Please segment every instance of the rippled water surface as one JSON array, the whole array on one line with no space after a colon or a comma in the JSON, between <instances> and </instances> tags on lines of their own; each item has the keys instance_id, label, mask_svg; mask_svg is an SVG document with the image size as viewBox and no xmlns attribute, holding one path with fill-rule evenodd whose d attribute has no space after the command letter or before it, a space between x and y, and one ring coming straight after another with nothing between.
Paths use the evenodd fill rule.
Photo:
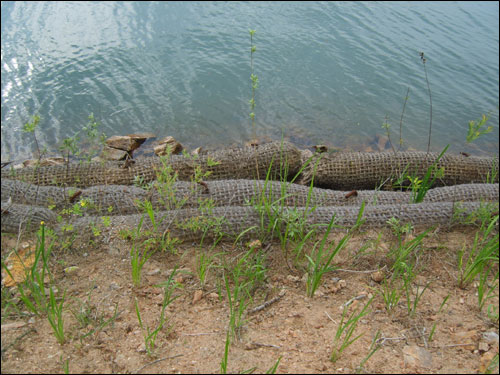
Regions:
<instances>
[{"instance_id":1,"label":"rippled water surface","mask_svg":"<svg viewBox=\"0 0 500 375\"><path fill-rule=\"evenodd\" d=\"M403 122L403 137L407 147L426 150L430 117L430 103L420 51L424 51L432 98L432 150L439 151L449 142L453 151L467 151L479 154L498 153L499 49L499 2L344 2L1 2L1 155L3 161L30 157L35 148L32 136L22 132L22 127L35 112L41 116L37 136L41 144L55 151L63 139L78 133L92 112L107 135L152 132L160 136L172 135L188 147L207 145L214 147L243 142L252 136L248 105L251 97L249 29L255 29L254 70L259 79L255 112L257 135L269 139L280 139L282 135L300 144L325 143L334 146L359 149L369 146L378 134L383 134L382 124L387 115L393 142L398 144L400 119L408 86L410 91ZM469 120L478 119L489 112L494 131L469 145L465 143Z\"/></svg>"}]
</instances>

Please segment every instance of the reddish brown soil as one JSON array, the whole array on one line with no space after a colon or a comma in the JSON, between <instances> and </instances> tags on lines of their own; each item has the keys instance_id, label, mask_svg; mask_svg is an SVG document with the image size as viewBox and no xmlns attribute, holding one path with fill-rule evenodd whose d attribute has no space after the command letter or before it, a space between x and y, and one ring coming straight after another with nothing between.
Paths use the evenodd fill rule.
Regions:
<instances>
[{"instance_id":1,"label":"reddish brown soil","mask_svg":"<svg viewBox=\"0 0 500 375\"><path fill-rule=\"evenodd\" d=\"M388 249L395 244L395 238L387 229L380 232L366 231L355 236L335 260L335 265L344 270L326 274L314 298L307 297L302 271L295 267L288 268L280 244L274 244L266 249L267 281L256 293L251 309L286 291L282 298L259 311L248 315L240 336L231 342L228 358L228 372L239 372L255 368L254 373L266 372L281 357L276 373L354 373L367 355L376 333L380 332L380 348L365 364L362 373L475 373L482 371L498 351L498 342L485 340L484 334L498 333L498 321L494 322L478 309L477 290L472 284L464 290L457 287L457 253L464 245L470 245L474 237L474 227L450 229L441 228L434 231L424 242L424 249L418 260L418 274L414 286L432 283L423 295L414 317L409 317L404 296L392 313L387 312L380 293L382 285L372 280L372 271L390 265L386 256ZM1 373L63 373L65 361L71 373L218 373L223 358L229 317L228 299L222 283L222 268L211 269L205 286L201 287L196 271L196 256L201 250L193 244L179 245L177 254L159 252L147 261L142 272L142 286L135 289L132 284L129 254L131 243L117 239L109 244L65 251L55 248L52 262L60 297L65 289L67 306L64 312L66 343L59 345L46 317L36 317L26 314L5 313L2 300ZM176 289L173 296L179 296L166 310L167 324L157 337L153 356L144 351L144 337L137 318L134 300L138 301L144 325L151 327L158 322L164 290L154 285L167 281L168 272L176 266L192 273L180 273L176 280L182 285L182 289ZM330 361L334 337L341 318L341 306L354 297L361 298L350 305L349 312L361 307L373 295L369 313L360 320L354 335L363 335L345 350L335 363ZM213 250L203 249L214 253L225 252L224 258L229 262L247 250L236 248L230 243L223 243ZM119 315L112 323L85 338L79 338L95 328L99 319L106 320L113 316L116 305ZM16 237L2 235L2 259L16 244ZM80 326L73 313L88 310L89 324L85 327ZM498 307L498 286L490 303ZM70 265L79 267L68 275L62 270ZM428 337L435 324L436 328L432 341ZM198 296L202 289L201 299L193 303L194 295ZM446 296L450 296L440 312L440 307ZM337 241L342 234L334 234L331 239ZM358 252L366 243L368 248L362 253ZM2 299L10 292L3 288ZM217 264L221 264L221 257L217 257Z\"/></svg>"}]
</instances>

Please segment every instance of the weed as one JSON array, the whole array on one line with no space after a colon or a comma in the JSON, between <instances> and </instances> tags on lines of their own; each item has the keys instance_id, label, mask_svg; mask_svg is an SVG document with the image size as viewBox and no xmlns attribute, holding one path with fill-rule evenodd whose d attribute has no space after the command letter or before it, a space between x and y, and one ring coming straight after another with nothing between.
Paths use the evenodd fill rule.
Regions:
<instances>
[{"instance_id":1,"label":"weed","mask_svg":"<svg viewBox=\"0 0 500 375\"><path fill-rule=\"evenodd\" d=\"M25 124L24 125L22 131L28 133L32 133L34 138L37 151L37 154L40 162L41 157L41 154L38 141L37 139L35 130L38 125L40 121L40 117L39 115L35 115L32 117L32 121Z\"/></svg>"},{"instance_id":2,"label":"weed","mask_svg":"<svg viewBox=\"0 0 500 375\"><path fill-rule=\"evenodd\" d=\"M334 214L321 240L316 242L311 253L311 256L306 255L309 263L308 276L306 284L308 296L312 298L321 281L323 274L333 270L334 268L329 266L340 250L344 248L353 234L364 222L361 218L363 214L365 206L365 202L363 202L360 208L357 219L355 224L339 242L333 251L330 251L334 245L333 241L325 250L325 247L328 236L332 230L335 219L335 215Z\"/></svg>"},{"instance_id":3,"label":"weed","mask_svg":"<svg viewBox=\"0 0 500 375\"><path fill-rule=\"evenodd\" d=\"M228 355L229 351L230 343L230 331L228 330L226 335L226 339L225 346L224 355L221 361L220 366L221 370L221 374L226 374L227 372Z\"/></svg>"},{"instance_id":4,"label":"weed","mask_svg":"<svg viewBox=\"0 0 500 375\"><path fill-rule=\"evenodd\" d=\"M388 117L386 114L384 121L382 125L382 128L386 130L386 132L388 139L390 145L394 153L396 153L394 147L390 138L390 129L391 125L388 122ZM401 139L400 138L400 143L402 143Z\"/></svg>"},{"instance_id":5,"label":"weed","mask_svg":"<svg viewBox=\"0 0 500 375\"><path fill-rule=\"evenodd\" d=\"M149 356L153 355L156 341L158 333L161 331L166 322L165 313L166 307L171 304L171 303L180 296L172 297L173 292L179 285L174 281L174 277L177 270L176 266L173 271L170 275L166 282L157 286L163 287L164 291L164 296L161 310L160 314L160 318L156 328L152 329L148 326L144 327L141 317L137 299L135 299L135 306L136 312L140 326L143 331L145 330L144 337L146 350Z\"/></svg>"},{"instance_id":6,"label":"weed","mask_svg":"<svg viewBox=\"0 0 500 375\"><path fill-rule=\"evenodd\" d=\"M494 234L497 223L499 219L499 214L487 221L482 220L479 231L476 232L472 246L467 257L465 255L466 245L464 245L458 256L458 265L459 273L458 284L460 288L463 288L474 280L476 276L484 272L489 272L489 264L498 264L498 249L499 237L498 233Z\"/></svg>"},{"instance_id":7,"label":"weed","mask_svg":"<svg viewBox=\"0 0 500 375\"><path fill-rule=\"evenodd\" d=\"M332 362L336 362L340 357L345 349L348 347L363 335L363 333L353 338L351 338L356 330L358 321L364 316L371 312L367 309L373 300L373 296L364 306L358 314L357 309L354 311L346 318L348 306L344 306L342 314L342 317L336 332L333 343L333 350L330 359Z\"/></svg>"},{"instance_id":8,"label":"weed","mask_svg":"<svg viewBox=\"0 0 500 375\"><path fill-rule=\"evenodd\" d=\"M468 124L468 133L466 137L466 142L469 143L475 140L482 135L490 133L493 129L493 126L489 126L485 129L481 130L482 127L486 124L489 119L489 114L488 116L483 114L480 120L476 121L471 120Z\"/></svg>"},{"instance_id":9,"label":"weed","mask_svg":"<svg viewBox=\"0 0 500 375\"><path fill-rule=\"evenodd\" d=\"M153 255L154 251L147 246L144 247L144 251L141 254L138 248L137 243L137 239L139 238L141 229L143 224L144 216L142 216L138 225L133 246L130 253L131 257L132 274L132 278L134 286L139 287L141 282L141 271L146 261Z\"/></svg>"},{"instance_id":10,"label":"weed","mask_svg":"<svg viewBox=\"0 0 500 375\"><path fill-rule=\"evenodd\" d=\"M369 351L366 357L361 361L360 365L356 368L356 373L360 373L364 372L364 366L369 359L381 348L381 344L379 342L380 336L381 338L381 334L380 330L378 330L375 335L370 346Z\"/></svg>"},{"instance_id":11,"label":"weed","mask_svg":"<svg viewBox=\"0 0 500 375\"><path fill-rule=\"evenodd\" d=\"M282 358L282 356L280 356L273 366L266 371L266 374L273 374L275 373Z\"/></svg>"},{"instance_id":12,"label":"weed","mask_svg":"<svg viewBox=\"0 0 500 375\"><path fill-rule=\"evenodd\" d=\"M229 325L232 336L236 335L239 337L241 329L246 321L244 318L245 312L252 301L254 292L264 281L266 277L266 268L264 264L265 258L265 254L260 251L255 252L255 248L250 248L232 267L226 264L224 268L229 276L223 275L227 294L230 312L230 321ZM230 280L233 285L231 293Z\"/></svg>"},{"instance_id":13,"label":"weed","mask_svg":"<svg viewBox=\"0 0 500 375\"><path fill-rule=\"evenodd\" d=\"M26 274L26 279L17 285L21 300L27 309L36 315L41 315L47 312L49 305L49 299L45 290L44 283L47 275L51 281L52 279L48 263L54 242L53 241L48 245L46 244L45 231L45 225L42 221L37 236L37 241L33 264L25 270ZM2 261L2 266L11 277L13 276ZM20 260L20 257L16 251L16 254Z\"/></svg>"},{"instance_id":14,"label":"weed","mask_svg":"<svg viewBox=\"0 0 500 375\"><path fill-rule=\"evenodd\" d=\"M53 288L50 286L49 293L49 304L47 310L47 317L57 339L60 345L61 344L65 343L64 324L63 314L62 316L64 301L65 301L66 291L64 293L59 303L57 303L54 294Z\"/></svg>"}]
</instances>

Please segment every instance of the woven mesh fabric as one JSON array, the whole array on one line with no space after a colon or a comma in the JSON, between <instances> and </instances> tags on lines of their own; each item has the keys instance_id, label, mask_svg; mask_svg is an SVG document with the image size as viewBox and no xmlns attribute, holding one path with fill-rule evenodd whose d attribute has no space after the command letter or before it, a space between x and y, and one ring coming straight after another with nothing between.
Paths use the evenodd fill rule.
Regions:
<instances>
[{"instance_id":1,"label":"woven mesh fabric","mask_svg":"<svg viewBox=\"0 0 500 375\"><path fill-rule=\"evenodd\" d=\"M299 150L289 142L272 142L256 147L248 147L218 150L195 158L178 155L170 155L169 164L177 173L180 180L190 180L194 174L195 168L200 167L202 173L210 173L205 179L253 178L264 178L269 169L272 178L279 178L279 174L287 168L290 174L296 174L301 164L301 156ZM1 174L2 178L16 179L40 185L87 187L97 185L132 185L136 179L140 179L144 182L149 182L155 180L157 171L163 166L160 158L156 157L137 159L137 160L127 166L126 162L84 163L71 163L64 165L24 168L16 171L2 170Z\"/></svg>"},{"instance_id":2,"label":"woven mesh fabric","mask_svg":"<svg viewBox=\"0 0 500 375\"><path fill-rule=\"evenodd\" d=\"M174 236L178 236L187 239L193 239L213 235L213 231L205 231L199 229L194 231L180 227L175 223L195 218L202 223L204 218L210 220L217 218L221 220L219 231L233 238L250 228L247 234L256 232L261 224L261 219L256 210L251 207L232 206L234 207L215 207L209 216L195 209L188 209L159 212L155 220L159 223L157 230L161 233L167 230ZM392 216L402 223L410 222L414 225L425 225L450 224L455 214L462 216L469 214L480 207L481 203L477 202L467 202L456 204L449 202L440 202L438 203L404 204L400 205L385 205L366 207L362 218L366 220L362 228L370 228L383 227ZM359 207L330 207L319 207L313 212L307 215L308 229L314 225L320 230L325 228L335 214L335 224L342 226L352 226L356 221L359 211ZM138 227L142 215L125 215L112 217L110 226L102 227L102 233L108 236L116 236L122 228L133 229ZM86 236L89 230L90 223L95 223L92 217L85 217L74 220L73 224L79 235ZM146 214L143 223L142 230L149 230L153 228ZM264 214L264 225L268 225L268 219ZM303 214L305 208L297 208L298 212Z\"/></svg>"},{"instance_id":3,"label":"woven mesh fabric","mask_svg":"<svg viewBox=\"0 0 500 375\"><path fill-rule=\"evenodd\" d=\"M85 189L33 185L15 180L1 179L1 201L11 200L15 203L47 207L53 206L57 212L82 200L88 203L83 211L88 215L111 215L142 213L137 201L150 200L154 209L194 208L199 206L200 200L211 199L215 206L240 206L257 204L264 200L269 203L275 202L279 205L295 207L306 206L309 198L309 206L359 206L364 200L368 205L401 204L411 202L411 192L401 192L361 190L352 193L304 186L287 182L251 180L226 180L208 181L203 184L180 181L174 183L170 191L174 199L161 199L161 194L154 188L148 191L134 186L116 185L95 186ZM499 184L464 184L447 187L439 187L428 190L423 202L488 201L498 201ZM77 193L76 199L69 199Z\"/></svg>"},{"instance_id":4,"label":"woven mesh fabric","mask_svg":"<svg viewBox=\"0 0 500 375\"><path fill-rule=\"evenodd\" d=\"M28 205L24 205L1 202L1 228L2 232L6 232L17 233L20 229L23 230L34 231L38 229L42 220L48 225L52 227L55 225L57 214L47 208Z\"/></svg>"},{"instance_id":5,"label":"woven mesh fabric","mask_svg":"<svg viewBox=\"0 0 500 375\"><path fill-rule=\"evenodd\" d=\"M415 174L422 180L427 170L435 161L439 155L438 153L412 152L400 152L395 154L390 152L373 153L347 152L345 153L323 154L317 163L310 163L302 179L303 183L308 183L313 175L313 168L317 168L313 177L316 185L333 189L375 189L387 180L394 179L401 175L405 169L410 176ZM436 181L436 185L450 185L472 183L483 183L487 180L487 176L494 169L498 172L498 158L480 157L467 157L460 155L451 155L445 154L437 164L438 168L445 167L444 176ZM495 182L499 181L497 172Z\"/></svg>"}]
</instances>

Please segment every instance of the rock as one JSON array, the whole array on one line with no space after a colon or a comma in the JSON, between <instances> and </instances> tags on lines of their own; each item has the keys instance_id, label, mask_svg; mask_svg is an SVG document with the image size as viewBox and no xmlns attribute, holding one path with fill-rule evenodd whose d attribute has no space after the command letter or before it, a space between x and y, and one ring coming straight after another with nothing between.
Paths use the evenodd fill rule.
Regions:
<instances>
[{"instance_id":1,"label":"rock","mask_svg":"<svg viewBox=\"0 0 500 375\"><path fill-rule=\"evenodd\" d=\"M257 139L255 139L245 142L245 146L248 147L254 147L254 148L258 147L260 143Z\"/></svg>"},{"instance_id":2,"label":"rock","mask_svg":"<svg viewBox=\"0 0 500 375\"><path fill-rule=\"evenodd\" d=\"M411 346L405 346L403 349L403 354L404 358L405 366L417 366L427 368L432 368L432 357L431 353L427 350L423 348L413 345Z\"/></svg>"},{"instance_id":3,"label":"rock","mask_svg":"<svg viewBox=\"0 0 500 375\"><path fill-rule=\"evenodd\" d=\"M477 331L478 330L470 330L472 331L460 332L456 332L453 336L453 341L457 343L463 344L467 344L462 346L463 349L473 351L477 349L477 342L479 339L479 335Z\"/></svg>"},{"instance_id":4,"label":"rock","mask_svg":"<svg viewBox=\"0 0 500 375\"><path fill-rule=\"evenodd\" d=\"M383 151L389 147L389 140L387 136L379 134L376 134L375 138L375 142L379 151Z\"/></svg>"},{"instance_id":5,"label":"rock","mask_svg":"<svg viewBox=\"0 0 500 375\"><path fill-rule=\"evenodd\" d=\"M191 152L191 155L201 155L202 151L202 147L199 147L195 149Z\"/></svg>"},{"instance_id":6,"label":"rock","mask_svg":"<svg viewBox=\"0 0 500 375\"><path fill-rule=\"evenodd\" d=\"M140 136L131 135L133 136L113 136L107 139L105 142L108 147L125 151L131 152L140 147L140 145L147 139Z\"/></svg>"},{"instance_id":7,"label":"rock","mask_svg":"<svg viewBox=\"0 0 500 375\"><path fill-rule=\"evenodd\" d=\"M300 280L301 279L297 276L289 275L287 275L286 279L291 282L299 282Z\"/></svg>"},{"instance_id":8,"label":"rock","mask_svg":"<svg viewBox=\"0 0 500 375\"><path fill-rule=\"evenodd\" d=\"M479 369L479 373L483 373L482 374L487 372L487 370L491 370L490 374L491 373L499 372L498 371L498 363L495 368L489 369L489 367L492 363L493 358L494 358L497 353L496 352L492 350L483 354L480 359Z\"/></svg>"},{"instance_id":9,"label":"rock","mask_svg":"<svg viewBox=\"0 0 500 375\"><path fill-rule=\"evenodd\" d=\"M483 341L478 344L478 350L481 352L487 352L489 349L489 344Z\"/></svg>"},{"instance_id":10,"label":"rock","mask_svg":"<svg viewBox=\"0 0 500 375\"><path fill-rule=\"evenodd\" d=\"M194 293L193 297L192 304L194 304L201 300L203 295L203 291L201 290L196 290Z\"/></svg>"},{"instance_id":11,"label":"rock","mask_svg":"<svg viewBox=\"0 0 500 375\"><path fill-rule=\"evenodd\" d=\"M252 248L257 250L262 248L262 244L260 240L255 240L247 243L247 247L250 249L252 249Z\"/></svg>"},{"instance_id":12,"label":"rock","mask_svg":"<svg viewBox=\"0 0 500 375\"><path fill-rule=\"evenodd\" d=\"M72 274L76 272L79 268L78 266L69 266L64 269L64 273L70 275L68 274Z\"/></svg>"},{"instance_id":13,"label":"rock","mask_svg":"<svg viewBox=\"0 0 500 375\"><path fill-rule=\"evenodd\" d=\"M208 298L211 300L216 300L220 297L219 296L216 292L210 292L212 293L208 294Z\"/></svg>"},{"instance_id":14,"label":"rock","mask_svg":"<svg viewBox=\"0 0 500 375\"><path fill-rule=\"evenodd\" d=\"M313 147L317 153L324 153L328 151L328 147L325 145L317 145L313 146Z\"/></svg>"},{"instance_id":15,"label":"rock","mask_svg":"<svg viewBox=\"0 0 500 375\"><path fill-rule=\"evenodd\" d=\"M110 146L104 146L101 154L100 157L101 158L105 160L122 160L126 158L129 154L127 151L109 147Z\"/></svg>"},{"instance_id":16,"label":"rock","mask_svg":"<svg viewBox=\"0 0 500 375\"><path fill-rule=\"evenodd\" d=\"M490 331L483 333L482 337L487 343L491 344L495 344L495 342L498 346L499 340L499 336L496 332Z\"/></svg>"},{"instance_id":17,"label":"rock","mask_svg":"<svg viewBox=\"0 0 500 375\"><path fill-rule=\"evenodd\" d=\"M143 133L127 134L126 136L138 141L142 143L141 144L146 140L150 138L156 138L156 135L152 133L145 132Z\"/></svg>"},{"instance_id":18,"label":"rock","mask_svg":"<svg viewBox=\"0 0 500 375\"><path fill-rule=\"evenodd\" d=\"M371 274L371 279L376 282L379 283L384 280L385 276L383 271L376 271Z\"/></svg>"},{"instance_id":19,"label":"rock","mask_svg":"<svg viewBox=\"0 0 500 375\"><path fill-rule=\"evenodd\" d=\"M183 146L172 137L168 136L159 141L159 142L158 146L154 147L154 151L156 155L161 156L166 155L167 153L167 148L170 147L171 153L172 154L180 154L184 148L183 147Z\"/></svg>"}]
</instances>

